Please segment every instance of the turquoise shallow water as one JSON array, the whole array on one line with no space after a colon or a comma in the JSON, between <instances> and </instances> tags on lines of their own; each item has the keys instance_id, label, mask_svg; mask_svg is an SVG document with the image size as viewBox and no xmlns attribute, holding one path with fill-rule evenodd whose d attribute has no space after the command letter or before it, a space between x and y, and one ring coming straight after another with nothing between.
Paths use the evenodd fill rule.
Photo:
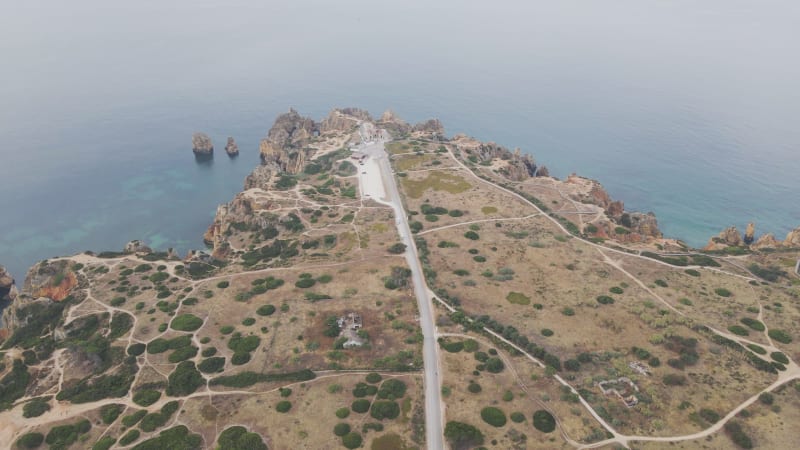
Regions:
<instances>
[{"instance_id":1,"label":"turquoise shallow water","mask_svg":"<svg viewBox=\"0 0 800 450\"><path fill-rule=\"evenodd\" d=\"M788 0L727 0L654 2L637 0L577 1L426 2L415 0L385 5L365 0L333 2L318 0L276 3L251 0L143 1L121 6L90 0L62 5L22 4L7 8L0 17L0 52L11 69L0 72L0 258L18 278L38 259L85 250L120 249L129 239L140 238L157 247L197 248L218 204L231 199L257 161L257 144L277 115L291 107L319 119L333 106L360 106L378 114L389 107L411 121L439 116L450 134L462 132L530 152L559 177L575 172L601 180L615 198L625 199L627 207L655 212L665 233L699 246L725 226L757 221L759 231L772 231L781 238L800 222L798 205L800 78L799 4ZM189 147L193 131L210 133L218 149L213 165L196 165ZM221 151L228 134L236 138L243 154L231 161Z\"/></svg>"}]
</instances>

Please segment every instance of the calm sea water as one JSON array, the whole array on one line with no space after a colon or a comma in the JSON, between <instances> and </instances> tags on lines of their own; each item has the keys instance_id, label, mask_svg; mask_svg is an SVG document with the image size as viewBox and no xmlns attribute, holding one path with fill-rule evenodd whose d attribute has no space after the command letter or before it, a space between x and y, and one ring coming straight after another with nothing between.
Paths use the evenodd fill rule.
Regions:
<instances>
[{"instance_id":1,"label":"calm sea water","mask_svg":"<svg viewBox=\"0 0 800 450\"><path fill-rule=\"evenodd\" d=\"M665 233L699 246L725 226L757 221L759 231L772 231L780 237L799 224L800 120L800 4L795 1L692 0L522 1L410 1L398 2L302 0L290 2L185 0L121 2L89 1L32 1L3 6L0 16L0 140L0 259L19 279L35 260L90 249L117 249L137 237L156 247L197 248L218 203L227 201L242 188L243 179L257 163L257 144L277 115L291 107L320 119L333 106L360 106L378 114L389 107L411 121L439 116L450 134L462 132L530 152L559 177L575 172L601 180L615 198L625 199L627 207L655 212ZM212 165L197 165L190 151L190 134L199 130L212 135L218 152ZM228 134L237 138L242 156L232 161L221 151Z\"/></svg>"}]
</instances>

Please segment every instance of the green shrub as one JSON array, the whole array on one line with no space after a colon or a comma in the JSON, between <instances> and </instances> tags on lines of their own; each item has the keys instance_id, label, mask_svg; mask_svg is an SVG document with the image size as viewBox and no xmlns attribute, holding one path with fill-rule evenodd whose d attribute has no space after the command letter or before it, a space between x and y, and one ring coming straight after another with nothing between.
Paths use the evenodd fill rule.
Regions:
<instances>
[{"instance_id":1,"label":"green shrub","mask_svg":"<svg viewBox=\"0 0 800 450\"><path fill-rule=\"evenodd\" d=\"M714 424L720 420L720 415L716 411L706 408L702 408L698 413L698 415L709 423Z\"/></svg>"},{"instance_id":2,"label":"green shrub","mask_svg":"<svg viewBox=\"0 0 800 450\"><path fill-rule=\"evenodd\" d=\"M763 355L767 353L767 350L760 346L755 344L746 344L747 348L754 352L758 354Z\"/></svg>"},{"instance_id":3,"label":"green shrub","mask_svg":"<svg viewBox=\"0 0 800 450\"><path fill-rule=\"evenodd\" d=\"M492 357L487 360L485 364L486 366L486 370L492 373L501 373L504 369L504 364L501 359L496 357Z\"/></svg>"},{"instance_id":4,"label":"green shrub","mask_svg":"<svg viewBox=\"0 0 800 450\"><path fill-rule=\"evenodd\" d=\"M552 336L554 333L552 330L545 328L541 330L541 334L546 337Z\"/></svg>"},{"instance_id":5,"label":"green shrub","mask_svg":"<svg viewBox=\"0 0 800 450\"><path fill-rule=\"evenodd\" d=\"M305 278L298 280L295 284L295 286L302 289L309 288L315 285L317 281L311 278Z\"/></svg>"},{"instance_id":6,"label":"green shrub","mask_svg":"<svg viewBox=\"0 0 800 450\"><path fill-rule=\"evenodd\" d=\"M530 305L530 298L522 293L512 291L507 294L506 300L513 304L526 305Z\"/></svg>"},{"instance_id":7,"label":"green shrub","mask_svg":"<svg viewBox=\"0 0 800 450\"><path fill-rule=\"evenodd\" d=\"M749 334L748 330L745 328L739 325L732 325L728 327L728 331L739 336L748 336Z\"/></svg>"},{"instance_id":8,"label":"green shrub","mask_svg":"<svg viewBox=\"0 0 800 450\"><path fill-rule=\"evenodd\" d=\"M97 441L92 447L91 450L109 450L117 441L117 439L111 436L104 436Z\"/></svg>"},{"instance_id":9,"label":"green shrub","mask_svg":"<svg viewBox=\"0 0 800 450\"><path fill-rule=\"evenodd\" d=\"M267 447L259 433L249 432L243 426L231 426L220 433L217 443L217 448L223 450L267 450Z\"/></svg>"},{"instance_id":10,"label":"green shrub","mask_svg":"<svg viewBox=\"0 0 800 450\"><path fill-rule=\"evenodd\" d=\"M199 363L198 368L200 372L208 374L209 373L220 372L224 370L225 362L225 357L211 357L206 359L205 359Z\"/></svg>"},{"instance_id":11,"label":"green shrub","mask_svg":"<svg viewBox=\"0 0 800 450\"><path fill-rule=\"evenodd\" d=\"M343 436L347 434L351 431L351 427L349 424L345 423L340 423L336 424L333 431L336 436Z\"/></svg>"},{"instance_id":12,"label":"green shrub","mask_svg":"<svg viewBox=\"0 0 800 450\"><path fill-rule=\"evenodd\" d=\"M179 403L176 401L171 401L162 406L161 410L158 412L148 414L143 417L139 426L143 432L151 432L165 425L179 408Z\"/></svg>"},{"instance_id":13,"label":"green shrub","mask_svg":"<svg viewBox=\"0 0 800 450\"><path fill-rule=\"evenodd\" d=\"M750 317L746 317L741 319L741 323L756 331L761 331L762 333L765 329L765 325L761 322L755 319L749 318Z\"/></svg>"},{"instance_id":14,"label":"green shrub","mask_svg":"<svg viewBox=\"0 0 800 450\"><path fill-rule=\"evenodd\" d=\"M566 316L573 316L575 315L575 311L572 308L568 307L564 307L561 311L562 314Z\"/></svg>"},{"instance_id":15,"label":"green shrub","mask_svg":"<svg viewBox=\"0 0 800 450\"><path fill-rule=\"evenodd\" d=\"M389 400L377 400L372 405L370 409L370 416L377 420L388 419L395 419L399 414L400 408L397 402Z\"/></svg>"},{"instance_id":16,"label":"green shrub","mask_svg":"<svg viewBox=\"0 0 800 450\"><path fill-rule=\"evenodd\" d=\"M290 410L292 406L291 402L284 400L278 402L275 407L276 411L277 411L281 413L286 413Z\"/></svg>"},{"instance_id":17,"label":"green shrub","mask_svg":"<svg viewBox=\"0 0 800 450\"><path fill-rule=\"evenodd\" d=\"M765 392L759 395L759 400L762 404L767 405L772 405L774 402L774 397L771 393Z\"/></svg>"},{"instance_id":18,"label":"green shrub","mask_svg":"<svg viewBox=\"0 0 800 450\"><path fill-rule=\"evenodd\" d=\"M469 392L476 394L481 392L482 391L482 387L477 383L471 380L467 388Z\"/></svg>"},{"instance_id":19,"label":"green shrub","mask_svg":"<svg viewBox=\"0 0 800 450\"><path fill-rule=\"evenodd\" d=\"M137 440L140 436L140 430L135 429L130 430L124 435L119 439L119 445L126 446Z\"/></svg>"},{"instance_id":20,"label":"green shrub","mask_svg":"<svg viewBox=\"0 0 800 450\"><path fill-rule=\"evenodd\" d=\"M45 438L45 442L50 445L51 449L63 449L68 447L78 440L79 436L88 432L91 428L91 423L87 420L84 419L76 423L52 427Z\"/></svg>"},{"instance_id":21,"label":"green shrub","mask_svg":"<svg viewBox=\"0 0 800 450\"><path fill-rule=\"evenodd\" d=\"M124 410L125 406L121 404L108 404L100 408L100 415L102 420L104 424L110 424L116 421L116 420L122 412Z\"/></svg>"},{"instance_id":22,"label":"green shrub","mask_svg":"<svg viewBox=\"0 0 800 450\"><path fill-rule=\"evenodd\" d=\"M677 374L672 373L663 376L662 380L665 385L670 386L682 386L686 384L687 380L685 376Z\"/></svg>"},{"instance_id":23,"label":"green shrub","mask_svg":"<svg viewBox=\"0 0 800 450\"><path fill-rule=\"evenodd\" d=\"M133 402L140 406L146 407L151 405L155 403L159 400L161 396L161 392L156 390L144 389L137 392L133 395Z\"/></svg>"},{"instance_id":24,"label":"green shrub","mask_svg":"<svg viewBox=\"0 0 800 450\"><path fill-rule=\"evenodd\" d=\"M124 426L129 428L135 425L147 414L147 410L140 410L134 413L125 416L120 420Z\"/></svg>"},{"instance_id":25,"label":"green shrub","mask_svg":"<svg viewBox=\"0 0 800 450\"><path fill-rule=\"evenodd\" d=\"M40 446L44 441L44 437L41 433L35 432L30 432L23 435L16 441L16 445L20 448L27 449L36 448Z\"/></svg>"},{"instance_id":26,"label":"green shrub","mask_svg":"<svg viewBox=\"0 0 800 450\"><path fill-rule=\"evenodd\" d=\"M780 352L773 352L771 353L770 354L771 358L776 361L783 364L789 364L789 359L784 353Z\"/></svg>"},{"instance_id":27,"label":"green shrub","mask_svg":"<svg viewBox=\"0 0 800 450\"><path fill-rule=\"evenodd\" d=\"M668 285L664 280L658 279L653 282L658 286L663 287L668 287Z\"/></svg>"},{"instance_id":28,"label":"green shrub","mask_svg":"<svg viewBox=\"0 0 800 450\"><path fill-rule=\"evenodd\" d=\"M510 418L513 422L518 423L522 423L525 419L525 415L520 412L514 412L510 414Z\"/></svg>"},{"instance_id":29,"label":"green shrub","mask_svg":"<svg viewBox=\"0 0 800 450\"><path fill-rule=\"evenodd\" d=\"M623 288L622 288L618 286L614 286L609 289L610 292L616 294L623 294L624 292Z\"/></svg>"},{"instance_id":30,"label":"green shrub","mask_svg":"<svg viewBox=\"0 0 800 450\"><path fill-rule=\"evenodd\" d=\"M388 248L388 252L392 254L402 254L404 253L406 249L406 245L402 243L396 243L394 244Z\"/></svg>"},{"instance_id":31,"label":"green shrub","mask_svg":"<svg viewBox=\"0 0 800 450\"><path fill-rule=\"evenodd\" d=\"M382 376L379 374L375 372L370 372L366 377L366 382L374 384L379 382L382 380Z\"/></svg>"},{"instance_id":32,"label":"green shrub","mask_svg":"<svg viewBox=\"0 0 800 450\"><path fill-rule=\"evenodd\" d=\"M730 297L732 294L732 292L725 288L716 288L714 291L716 294L722 297Z\"/></svg>"},{"instance_id":33,"label":"green shrub","mask_svg":"<svg viewBox=\"0 0 800 450\"><path fill-rule=\"evenodd\" d=\"M784 331L777 329L770 329L768 332L768 336L772 339L784 344L789 344L792 340L790 335Z\"/></svg>"},{"instance_id":34,"label":"green shrub","mask_svg":"<svg viewBox=\"0 0 800 450\"><path fill-rule=\"evenodd\" d=\"M479 234L474 231L466 231L468 232L464 233L464 237L471 240L479 240L480 238Z\"/></svg>"},{"instance_id":35,"label":"green shrub","mask_svg":"<svg viewBox=\"0 0 800 450\"><path fill-rule=\"evenodd\" d=\"M235 375L217 377L210 381L210 385L219 385L229 387L235 387L239 388L248 387L256 383L261 382L292 381L307 381L316 378L316 374L312 371L308 369L305 369L294 372L278 373L259 373L247 371L239 373Z\"/></svg>"},{"instance_id":36,"label":"green shrub","mask_svg":"<svg viewBox=\"0 0 800 450\"><path fill-rule=\"evenodd\" d=\"M350 413L350 409L345 407L343 407L336 410L335 414L338 418L343 419L348 417ZM368 411L368 407L367 405L367 409Z\"/></svg>"},{"instance_id":37,"label":"green shrub","mask_svg":"<svg viewBox=\"0 0 800 450\"><path fill-rule=\"evenodd\" d=\"M199 434L191 434L186 426L180 425L160 432L158 436L142 442L133 447L133 450L161 450L165 449L178 450L182 450L197 449L201 448L203 440Z\"/></svg>"},{"instance_id":38,"label":"green shrub","mask_svg":"<svg viewBox=\"0 0 800 450\"><path fill-rule=\"evenodd\" d=\"M738 447L745 449L753 449L753 444L751 438L746 434L739 423L735 421L730 421L725 424L724 428L726 432Z\"/></svg>"},{"instance_id":39,"label":"green shrub","mask_svg":"<svg viewBox=\"0 0 800 450\"><path fill-rule=\"evenodd\" d=\"M699 277L701 276L700 272L694 269L686 269L684 272L689 275L695 277Z\"/></svg>"},{"instance_id":40,"label":"green shrub","mask_svg":"<svg viewBox=\"0 0 800 450\"><path fill-rule=\"evenodd\" d=\"M614 304L614 300L611 296L601 295L596 298L597 302L604 305L610 304Z\"/></svg>"},{"instance_id":41,"label":"green shrub","mask_svg":"<svg viewBox=\"0 0 800 450\"><path fill-rule=\"evenodd\" d=\"M235 352L231 358L231 363L234 365L243 365L247 363L251 360L251 354L247 352Z\"/></svg>"},{"instance_id":42,"label":"green shrub","mask_svg":"<svg viewBox=\"0 0 800 450\"><path fill-rule=\"evenodd\" d=\"M256 311L257 314L263 316L268 316L272 315L275 311L276 309L273 305L269 304L259 307Z\"/></svg>"},{"instance_id":43,"label":"green shrub","mask_svg":"<svg viewBox=\"0 0 800 450\"><path fill-rule=\"evenodd\" d=\"M401 398L405 395L407 388L405 383L397 379L387 379L379 388L377 394L378 398L383 399L397 399Z\"/></svg>"},{"instance_id":44,"label":"green shrub","mask_svg":"<svg viewBox=\"0 0 800 450\"><path fill-rule=\"evenodd\" d=\"M498 427L502 427L507 423L507 419L504 412L498 408L494 407L486 407L481 410L481 418L487 423L493 426Z\"/></svg>"},{"instance_id":45,"label":"green shrub","mask_svg":"<svg viewBox=\"0 0 800 450\"><path fill-rule=\"evenodd\" d=\"M211 346L213 347L208 347L203 350L201 354L202 357L207 358L213 356L217 353L216 347ZM201 342L202 344L202 339Z\"/></svg>"},{"instance_id":46,"label":"green shrub","mask_svg":"<svg viewBox=\"0 0 800 450\"><path fill-rule=\"evenodd\" d=\"M533 424L536 429L544 433L549 433L555 430L556 424L555 418L548 412L544 410L537 410L533 415Z\"/></svg>"},{"instance_id":47,"label":"green shrub","mask_svg":"<svg viewBox=\"0 0 800 450\"><path fill-rule=\"evenodd\" d=\"M196 391L201 386L205 384L205 380L197 369L194 362L190 361L184 361L179 363L173 372L168 376L168 384L166 390L166 394L170 396L186 396Z\"/></svg>"},{"instance_id":48,"label":"green shrub","mask_svg":"<svg viewBox=\"0 0 800 450\"><path fill-rule=\"evenodd\" d=\"M187 313L175 317L172 321L170 327L175 330L190 332L199 329L203 324L203 320L196 316L192 314Z\"/></svg>"},{"instance_id":49,"label":"green shrub","mask_svg":"<svg viewBox=\"0 0 800 450\"><path fill-rule=\"evenodd\" d=\"M444 433L445 437L454 449L464 449L482 445L484 442L484 436L481 431L472 425L466 423L454 421L448 421L445 427Z\"/></svg>"},{"instance_id":50,"label":"green shrub","mask_svg":"<svg viewBox=\"0 0 800 450\"><path fill-rule=\"evenodd\" d=\"M358 399L352 402L351 407L352 411L358 413L364 413L368 411L370 407L371 403L368 399Z\"/></svg>"},{"instance_id":51,"label":"green shrub","mask_svg":"<svg viewBox=\"0 0 800 450\"><path fill-rule=\"evenodd\" d=\"M463 350L464 346L463 341L458 341L454 342L448 342L443 344L442 347L447 351L451 353L457 353Z\"/></svg>"},{"instance_id":52,"label":"green shrub","mask_svg":"<svg viewBox=\"0 0 800 450\"><path fill-rule=\"evenodd\" d=\"M142 343L135 343L130 345L127 349L127 354L131 356L138 356L142 354L143 354L146 349L146 345Z\"/></svg>"},{"instance_id":53,"label":"green shrub","mask_svg":"<svg viewBox=\"0 0 800 450\"><path fill-rule=\"evenodd\" d=\"M36 417L40 416L51 409L50 405L46 398L40 398L36 398L24 404L23 409L23 417L28 418Z\"/></svg>"},{"instance_id":54,"label":"green shrub","mask_svg":"<svg viewBox=\"0 0 800 450\"><path fill-rule=\"evenodd\" d=\"M218 288L223 289L228 288L230 284L229 281L220 281L217 285Z\"/></svg>"},{"instance_id":55,"label":"green shrub","mask_svg":"<svg viewBox=\"0 0 800 450\"><path fill-rule=\"evenodd\" d=\"M178 348L169 355L168 360L171 363L177 363L188 359L193 358L197 355L199 348L192 346Z\"/></svg>"},{"instance_id":56,"label":"green shrub","mask_svg":"<svg viewBox=\"0 0 800 450\"><path fill-rule=\"evenodd\" d=\"M247 326L252 326L257 321L253 318L251 317L247 317L249 318L245 318L242 322L242 325Z\"/></svg>"},{"instance_id":57,"label":"green shrub","mask_svg":"<svg viewBox=\"0 0 800 450\"><path fill-rule=\"evenodd\" d=\"M357 432L350 432L342 437L342 443L345 447L349 449L353 449L361 447L363 440L361 435Z\"/></svg>"}]
</instances>

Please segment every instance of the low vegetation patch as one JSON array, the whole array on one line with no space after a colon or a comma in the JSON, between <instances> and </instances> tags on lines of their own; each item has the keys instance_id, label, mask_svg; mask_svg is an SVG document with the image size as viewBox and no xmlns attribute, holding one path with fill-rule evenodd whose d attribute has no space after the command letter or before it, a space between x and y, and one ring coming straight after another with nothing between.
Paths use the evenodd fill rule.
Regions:
<instances>
[{"instance_id":1,"label":"low vegetation patch","mask_svg":"<svg viewBox=\"0 0 800 450\"><path fill-rule=\"evenodd\" d=\"M530 298L522 293L512 291L506 296L506 300L513 304L524 305L530 305Z\"/></svg>"}]
</instances>

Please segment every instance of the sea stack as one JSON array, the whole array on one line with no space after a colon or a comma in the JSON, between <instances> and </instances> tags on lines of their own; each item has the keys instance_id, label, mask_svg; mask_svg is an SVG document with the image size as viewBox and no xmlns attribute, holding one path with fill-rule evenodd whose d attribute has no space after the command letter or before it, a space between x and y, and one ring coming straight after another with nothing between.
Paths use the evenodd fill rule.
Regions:
<instances>
[{"instance_id":1,"label":"sea stack","mask_svg":"<svg viewBox=\"0 0 800 450\"><path fill-rule=\"evenodd\" d=\"M238 156L239 152L238 146L235 141L233 137L229 137L228 136L227 141L225 148L225 152L231 157Z\"/></svg>"},{"instance_id":2,"label":"sea stack","mask_svg":"<svg viewBox=\"0 0 800 450\"><path fill-rule=\"evenodd\" d=\"M209 156L213 155L213 151L214 147L210 137L204 133L197 132L192 135L192 141L193 151L195 155L202 156Z\"/></svg>"}]
</instances>

